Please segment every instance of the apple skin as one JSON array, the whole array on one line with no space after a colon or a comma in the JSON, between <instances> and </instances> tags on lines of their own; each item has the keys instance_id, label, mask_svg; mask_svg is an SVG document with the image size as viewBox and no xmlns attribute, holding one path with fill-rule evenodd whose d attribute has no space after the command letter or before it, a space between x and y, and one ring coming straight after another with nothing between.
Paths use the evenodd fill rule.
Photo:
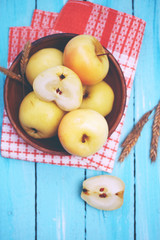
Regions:
<instances>
[{"instance_id":1,"label":"apple skin","mask_svg":"<svg viewBox=\"0 0 160 240\"><path fill-rule=\"evenodd\" d=\"M55 101L58 106L63 110L66 111L70 111L79 108L82 102L83 94L83 89L81 81L77 74L75 73L70 69L64 66L57 66L48 69L40 73L35 79L33 83L33 87L34 91L39 98L45 101Z\"/></svg>"},{"instance_id":2,"label":"apple skin","mask_svg":"<svg viewBox=\"0 0 160 240\"><path fill-rule=\"evenodd\" d=\"M95 37L88 35L78 35L70 40L65 47L63 55L63 64L74 71L79 76L81 80L84 85L92 85L97 83L103 80L107 74L109 69L109 61L107 55L97 56L99 54L103 54L106 52L102 45L101 44Z\"/></svg>"},{"instance_id":3,"label":"apple skin","mask_svg":"<svg viewBox=\"0 0 160 240\"><path fill-rule=\"evenodd\" d=\"M29 135L34 138L40 139L45 138L49 138L55 136L57 133L59 124L65 113L65 112L60 109L55 103L51 102L46 102L41 100L37 97L33 91L31 92L25 96L20 105L19 112L19 120L22 127L28 135Z\"/></svg>"},{"instance_id":4,"label":"apple skin","mask_svg":"<svg viewBox=\"0 0 160 240\"><path fill-rule=\"evenodd\" d=\"M89 109L78 109L70 112L65 115L61 121L58 130L58 136L61 143L65 150L69 153L73 155L81 156L82 157L86 157L91 155L97 152L105 143L107 139L108 135L108 126L107 122L103 116L97 112L93 110Z\"/></svg>"},{"instance_id":5,"label":"apple skin","mask_svg":"<svg viewBox=\"0 0 160 240\"><path fill-rule=\"evenodd\" d=\"M92 109L98 112L104 116L108 115L111 111L113 106L114 100L114 93L112 89L105 81L103 81L91 86L84 86L83 95L83 99L80 108L87 108Z\"/></svg>"},{"instance_id":6,"label":"apple skin","mask_svg":"<svg viewBox=\"0 0 160 240\"><path fill-rule=\"evenodd\" d=\"M45 48L38 51L31 56L28 62L26 69L26 75L28 82L32 85L34 80L38 74L47 69L58 65L62 65L63 63L63 52L55 48Z\"/></svg>"}]
</instances>

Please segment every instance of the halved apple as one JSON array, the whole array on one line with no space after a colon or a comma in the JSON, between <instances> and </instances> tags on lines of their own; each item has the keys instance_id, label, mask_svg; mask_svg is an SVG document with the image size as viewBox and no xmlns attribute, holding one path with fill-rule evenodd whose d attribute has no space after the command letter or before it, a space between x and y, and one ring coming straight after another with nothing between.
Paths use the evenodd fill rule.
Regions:
<instances>
[{"instance_id":1,"label":"halved apple","mask_svg":"<svg viewBox=\"0 0 160 240\"><path fill-rule=\"evenodd\" d=\"M93 207L102 210L114 210L120 208L123 204L123 198L125 186L124 182L119 178L114 176L108 175L101 175L99 176L91 177L83 182L83 189L81 193L81 198Z\"/></svg>"},{"instance_id":2,"label":"halved apple","mask_svg":"<svg viewBox=\"0 0 160 240\"><path fill-rule=\"evenodd\" d=\"M55 101L58 106L65 111L70 111L79 108L81 104L83 95L83 89L82 84L78 76L78 75L68 68L64 66L57 66L52 68L51 68L44 71L39 74L36 78L33 83L33 89L37 96L41 99L45 101Z\"/></svg>"}]
</instances>

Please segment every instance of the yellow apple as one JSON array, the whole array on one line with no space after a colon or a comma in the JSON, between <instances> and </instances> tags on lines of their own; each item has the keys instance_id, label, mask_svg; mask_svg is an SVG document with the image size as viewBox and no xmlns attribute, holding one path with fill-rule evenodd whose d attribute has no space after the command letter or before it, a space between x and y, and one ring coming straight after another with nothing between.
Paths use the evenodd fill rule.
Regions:
<instances>
[{"instance_id":1,"label":"yellow apple","mask_svg":"<svg viewBox=\"0 0 160 240\"><path fill-rule=\"evenodd\" d=\"M59 50L55 48L45 48L38 51L31 56L28 62L26 69L26 75L27 79L32 86L34 80L39 73L47 69L58 65L62 65L63 54L62 51Z\"/></svg>"},{"instance_id":2,"label":"yellow apple","mask_svg":"<svg viewBox=\"0 0 160 240\"><path fill-rule=\"evenodd\" d=\"M38 75L35 79L33 83L33 87L34 91L39 98L45 101L55 101L58 106L62 109L66 111L70 111L79 108L81 104L83 95L83 89L82 84L77 74L76 74L71 70L68 68L64 66L55 66L57 67L50 68L44 71Z\"/></svg>"},{"instance_id":3,"label":"yellow apple","mask_svg":"<svg viewBox=\"0 0 160 240\"><path fill-rule=\"evenodd\" d=\"M60 109L54 102L46 102L41 100L37 97L33 91L31 92L25 96L21 103L19 111L19 120L22 127L28 135L29 135L34 138L49 138L56 135L57 133L58 128L59 124L65 113L65 112Z\"/></svg>"},{"instance_id":4,"label":"yellow apple","mask_svg":"<svg viewBox=\"0 0 160 240\"><path fill-rule=\"evenodd\" d=\"M70 112L65 115L61 121L58 130L58 136L61 143L65 150L71 154L83 157L86 157L91 155L97 152L105 143L107 139L108 135L108 126L107 122L103 116L97 112L93 110L89 109L78 109Z\"/></svg>"},{"instance_id":5,"label":"yellow apple","mask_svg":"<svg viewBox=\"0 0 160 240\"><path fill-rule=\"evenodd\" d=\"M92 85L102 81L107 74L109 69L109 61L107 55L100 55L105 53L106 52L102 45L101 44L95 37L88 35L79 35L75 37L74 37L69 41L65 47L63 55L63 64L74 71L76 73L77 73L81 80L84 85Z\"/></svg>"},{"instance_id":6,"label":"yellow apple","mask_svg":"<svg viewBox=\"0 0 160 240\"><path fill-rule=\"evenodd\" d=\"M105 81L103 81L91 86L84 86L83 99L80 108L87 108L92 109L98 112L104 116L108 115L111 111L113 106L114 98L114 93L112 89Z\"/></svg>"}]
</instances>

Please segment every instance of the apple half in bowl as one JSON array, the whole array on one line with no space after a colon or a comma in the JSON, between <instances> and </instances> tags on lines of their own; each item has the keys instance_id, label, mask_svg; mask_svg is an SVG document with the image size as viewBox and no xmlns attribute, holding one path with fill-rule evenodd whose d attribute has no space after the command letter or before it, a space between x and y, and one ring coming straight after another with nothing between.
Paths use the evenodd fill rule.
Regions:
<instances>
[{"instance_id":1,"label":"apple half in bowl","mask_svg":"<svg viewBox=\"0 0 160 240\"><path fill-rule=\"evenodd\" d=\"M9 119L14 128L20 137L29 144L39 150L50 154L59 155L69 155L69 153L65 151L60 142L57 135L51 138L41 139L37 139L33 138L26 133L21 126L19 120L19 111L20 105L24 97L23 92L23 88L22 84L8 77L6 77L4 89L4 98L5 108ZM112 89L114 93L114 102L112 110L105 118L106 118L109 128L109 136L113 133L122 118L125 107L126 101L126 86L124 76L122 71L118 63L112 54L106 49L109 61L109 71L107 75L104 79ZM76 34L64 33L55 34L44 37L33 42L31 48L30 57L35 53L40 50L46 48L56 48L63 51L66 45ZM20 62L22 55L22 51L16 58L10 68L10 70L20 75ZM32 89L32 86L30 89L26 87L25 90L25 94L29 93Z\"/></svg>"}]
</instances>

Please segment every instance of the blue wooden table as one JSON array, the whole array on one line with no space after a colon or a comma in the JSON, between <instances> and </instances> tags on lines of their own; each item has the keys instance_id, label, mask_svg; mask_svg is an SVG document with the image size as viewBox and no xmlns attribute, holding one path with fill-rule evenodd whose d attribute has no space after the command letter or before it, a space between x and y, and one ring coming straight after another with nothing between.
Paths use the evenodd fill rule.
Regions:
<instances>
[{"instance_id":1,"label":"blue wooden table","mask_svg":"<svg viewBox=\"0 0 160 240\"><path fill-rule=\"evenodd\" d=\"M151 164L149 153L150 146L152 121L149 121L145 126L137 143L129 155L121 165L117 160L120 153L120 147L119 147L112 175L120 177L125 183L124 205L119 209L111 212L97 210L84 203L80 198L81 186L84 179L93 176L103 174L100 171L88 170L37 163L33 163L0 157L0 240L99 240L156 240L160 239L160 148L158 151L157 161ZM138 0L96 0L91 2L97 3L139 17L146 21L146 27L133 86L121 138L121 143L131 129L141 116L157 104L160 97L160 1L152 0L145 0L143 3ZM67 0L0 0L0 66L7 67L8 45L8 37L9 27L14 26L30 26L32 15L35 8L48 11L59 12ZM4 104L3 99L3 89L5 78L4 74L0 74L0 125L2 125Z\"/></svg>"}]
</instances>

